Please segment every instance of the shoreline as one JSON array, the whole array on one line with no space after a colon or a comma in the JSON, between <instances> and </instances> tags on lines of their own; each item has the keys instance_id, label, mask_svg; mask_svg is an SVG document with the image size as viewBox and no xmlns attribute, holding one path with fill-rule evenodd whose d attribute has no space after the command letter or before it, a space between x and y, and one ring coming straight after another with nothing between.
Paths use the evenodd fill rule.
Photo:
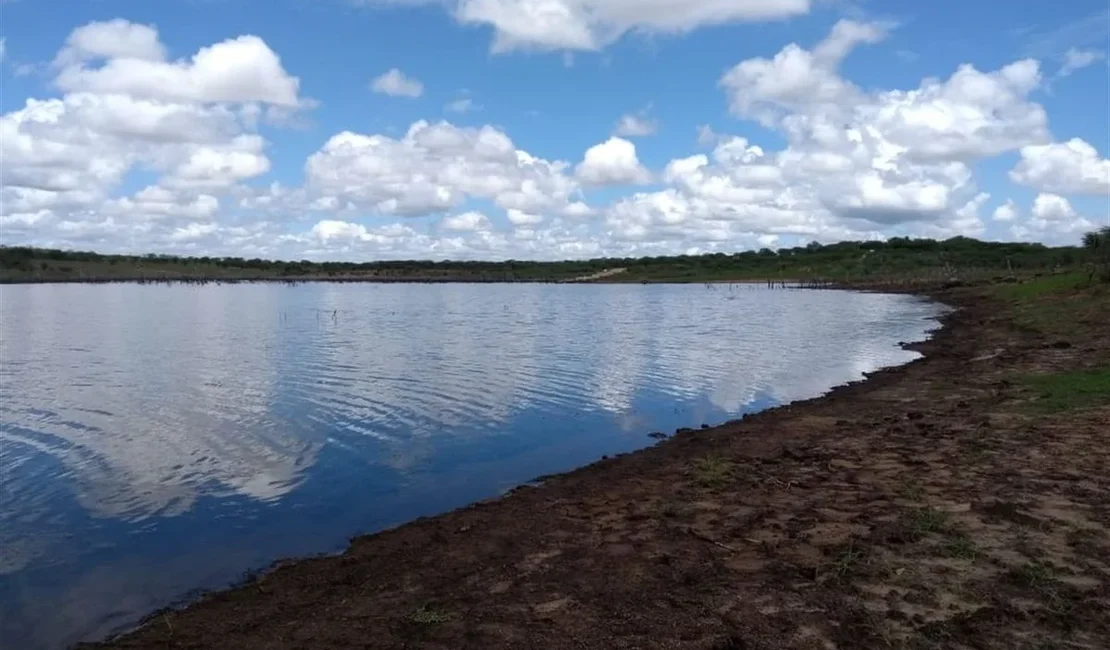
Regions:
<instances>
[{"instance_id":1,"label":"shoreline","mask_svg":"<svg viewBox=\"0 0 1110 650\"><path fill-rule=\"evenodd\" d=\"M934 542L947 550L946 524L927 525L922 532L906 516L959 520L961 529L993 523L997 503L964 502L975 493L950 484L964 468L936 455L937 447L975 445L965 435L980 431L1009 387L993 388L999 371L1045 349L1042 335L1015 329L1013 319L975 290L951 287L885 291L917 294L950 307L926 341L902 346L925 355L905 364L876 371L818 397L769 409L708 429L683 431L643 450L608 458L460 509L356 538L342 554L282 561L239 585L209 594L183 608L153 613L135 630L88 648L251 648L426 647L430 648L731 647L881 647L883 638L910 638L931 626L969 627L966 618L998 606L938 595L952 567L939 563L913 583L903 567L885 571L909 547ZM1003 616L958 632L971 640L1017 626ZM999 343L1023 354L989 356ZM1105 614L1091 620L1110 627ZM1110 348L1102 337L1098 355Z\"/></svg>"},{"instance_id":2,"label":"shoreline","mask_svg":"<svg viewBox=\"0 0 1110 650\"><path fill-rule=\"evenodd\" d=\"M80 278L0 279L0 286L51 285L81 284L86 285L125 284L148 285L269 284L297 285L302 284L619 284L743 284L780 286L784 285L804 285L808 287L854 289L850 286L838 287L836 282L830 281L794 278L747 278L732 280L710 279L622 279L619 273L580 278L516 279L470 277L416 277L314 276L207 277L178 276Z\"/></svg>"}]
</instances>

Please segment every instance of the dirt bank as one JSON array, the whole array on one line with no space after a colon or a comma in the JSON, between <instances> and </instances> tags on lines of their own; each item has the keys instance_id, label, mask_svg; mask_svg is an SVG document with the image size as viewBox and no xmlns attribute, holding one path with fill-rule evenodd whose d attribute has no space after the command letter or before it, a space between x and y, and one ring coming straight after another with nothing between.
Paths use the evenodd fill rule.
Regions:
<instances>
[{"instance_id":1,"label":"dirt bank","mask_svg":"<svg viewBox=\"0 0 1110 650\"><path fill-rule=\"evenodd\" d=\"M354 541L344 556L290 562L238 588L214 595L184 610L156 615L137 631L99 648L476 648L705 648L1106 648L1110 623L1110 407L1099 387L1110 364L1110 303L1104 290L1039 295L1037 291L1011 291L1003 301L994 288L939 291L933 295L958 307L943 331L921 347L927 358L833 392L830 396L762 413L718 428L683 433L643 452L610 459L493 501Z\"/></svg>"}]
</instances>

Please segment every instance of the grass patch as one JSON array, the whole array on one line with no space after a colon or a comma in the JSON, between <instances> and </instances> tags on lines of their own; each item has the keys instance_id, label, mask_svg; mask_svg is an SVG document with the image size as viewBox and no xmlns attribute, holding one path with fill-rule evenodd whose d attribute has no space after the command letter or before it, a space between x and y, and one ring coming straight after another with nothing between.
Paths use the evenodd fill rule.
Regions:
<instances>
[{"instance_id":1,"label":"grass patch","mask_svg":"<svg viewBox=\"0 0 1110 650\"><path fill-rule=\"evenodd\" d=\"M949 557L965 559L975 559L979 554L979 550L971 539L967 536L963 534L955 534L948 538L942 547L945 556Z\"/></svg>"},{"instance_id":2,"label":"grass patch","mask_svg":"<svg viewBox=\"0 0 1110 650\"><path fill-rule=\"evenodd\" d=\"M854 541L850 541L847 547L839 554L834 562L830 565L829 574L834 579L841 580L846 578L858 570L869 562L867 555L863 550L857 548Z\"/></svg>"},{"instance_id":3,"label":"grass patch","mask_svg":"<svg viewBox=\"0 0 1110 650\"><path fill-rule=\"evenodd\" d=\"M1008 576L1013 583L1020 586L1040 591L1052 585L1055 581L1054 572L1052 567L1042 562L1033 561L1014 568L1008 572Z\"/></svg>"},{"instance_id":4,"label":"grass patch","mask_svg":"<svg viewBox=\"0 0 1110 650\"><path fill-rule=\"evenodd\" d=\"M445 623L451 620L452 616L450 613L430 608L426 606L422 606L410 615L410 621L419 625L430 626Z\"/></svg>"},{"instance_id":5,"label":"grass patch","mask_svg":"<svg viewBox=\"0 0 1110 650\"><path fill-rule=\"evenodd\" d=\"M1083 274L1070 273L1040 278L1024 284L1007 285L994 287L994 295L1010 302L1009 309L1018 325L1048 334L1066 337L1070 335L1083 333L1090 324L1101 322L1110 306L1110 284L1104 283L1091 284Z\"/></svg>"},{"instance_id":6,"label":"grass patch","mask_svg":"<svg viewBox=\"0 0 1110 650\"><path fill-rule=\"evenodd\" d=\"M897 491L898 496L905 499L913 501L922 501L926 494L923 486L919 483L910 480L906 480L899 485Z\"/></svg>"},{"instance_id":7,"label":"grass patch","mask_svg":"<svg viewBox=\"0 0 1110 650\"><path fill-rule=\"evenodd\" d=\"M1021 382L1038 393L1034 406L1036 410L1045 413L1054 413L1110 403L1110 367L1095 370L1070 372L1046 375L1031 375L1023 378Z\"/></svg>"},{"instance_id":8,"label":"grass patch","mask_svg":"<svg viewBox=\"0 0 1110 650\"><path fill-rule=\"evenodd\" d=\"M910 541L919 541L925 538L928 534L942 532L947 528L948 518L947 514L929 507L912 510L903 516L902 522L906 538Z\"/></svg>"},{"instance_id":9,"label":"grass patch","mask_svg":"<svg viewBox=\"0 0 1110 650\"><path fill-rule=\"evenodd\" d=\"M729 481L733 476L735 469L734 463L716 456L707 456L694 462L692 469L692 474L696 481L703 485L712 487L721 485Z\"/></svg>"},{"instance_id":10,"label":"grass patch","mask_svg":"<svg viewBox=\"0 0 1110 650\"><path fill-rule=\"evenodd\" d=\"M1020 302L1033 300L1054 294L1066 292L1084 287L1088 284L1086 275L1079 272L1072 272L1041 277L1025 282L998 286L996 290L998 295L1009 300Z\"/></svg>"}]
</instances>

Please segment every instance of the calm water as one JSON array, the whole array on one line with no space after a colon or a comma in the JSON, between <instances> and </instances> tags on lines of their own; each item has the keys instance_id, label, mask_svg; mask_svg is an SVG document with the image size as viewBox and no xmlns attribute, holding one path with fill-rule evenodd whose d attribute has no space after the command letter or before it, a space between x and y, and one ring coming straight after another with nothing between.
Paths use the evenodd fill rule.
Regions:
<instances>
[{"instance_id":1,"label":"calm water","mask_svg":"<svg viewBox=\"0 0 1110 650\"><path fill-rule=\"evenodd\" d=\"M651 444L647 433L722 421L772 405L816 395L878 367L906 362L916 356L897 347L899 341L922 340L939 308L908 296L693 286L429 285L339 285L186 287L40 285L0 287L0 637L3 647L57 647L124 627L151 610L235 579L280 557L340 550L348 537L498 494L529 479Z\"/></svg>"}]
</instances>

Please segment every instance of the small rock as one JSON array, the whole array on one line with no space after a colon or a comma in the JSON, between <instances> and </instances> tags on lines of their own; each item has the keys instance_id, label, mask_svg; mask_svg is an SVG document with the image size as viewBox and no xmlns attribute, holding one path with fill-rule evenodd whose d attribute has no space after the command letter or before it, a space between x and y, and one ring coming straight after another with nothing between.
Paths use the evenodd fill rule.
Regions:
<instances>
[{"instance_id":1,"label":"small rock","mask_svg":"<svg viewBox=\"0 0 1110 650\"><path fill-rule=\"evenodd\" d=\"M919 420L924 418L923 412L913 411L906 414L907 419L912 420Z\"/></svg>"},{"instance_id":2,"label":"small rock","mask_svg":"<svg viewBox=\"0 0 1110 650\"><path fill-rule=\"evenodd\" d=\"M609 458L609 456L608 455L604 455L600 458L603 460L608 460Z\"/></svg>"},{"instance_id":3,"label":"small rock","mask_svg":"<svg viewBox=\"0 0 1110 650\"><path fill-rule=\"evenodd\" d=\"M1072 344L1070 342L1063 340L1059 340L1052 343L1050 347L1056 349L1067 349L1072 347Z\"/></svg>"},{"instance_id":4,"label":"small rock","mask_svg":"<svg viewBox=\"0 0 1110 650\"><path fill-rule=\"evenodd\" d=\"M653 432L648 434L648 437L655 439L659 439L659 440L667 438L666 434L662 432Z\"/></svg>"},{"instance_id":5,"label":"small rock","mask_svg":"<svg viewBox=\"0 0 1110 650\"><path fill-rule=\"evenodd\" d=\"M704 430L709 429L710 427L710 425L704 423L701 425L701 429Z\"/></svg>"}]
</instances>

